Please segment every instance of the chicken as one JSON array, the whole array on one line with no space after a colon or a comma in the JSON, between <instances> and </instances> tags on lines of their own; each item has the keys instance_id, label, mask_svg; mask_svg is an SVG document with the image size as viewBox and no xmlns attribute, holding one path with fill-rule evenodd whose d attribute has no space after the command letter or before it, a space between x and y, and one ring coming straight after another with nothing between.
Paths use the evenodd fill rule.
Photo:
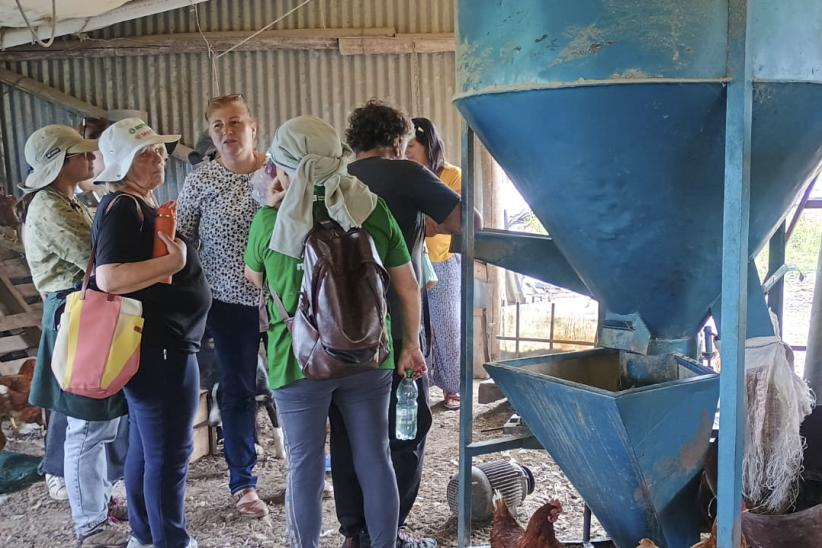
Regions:
<instances>
[{"instance_id":1,"label":"chicken","mask_svg":"<svg viewBox=\"0 0 822 548\"><path fill-rule=\"evenodd\" d=\"M636 548L659 548L654 542L647 538L643 538L639 543Z\"/></svg>"},{"instance_id":2,"label":"chicken","mask_svg":"<svg viewBox=\"0 0 822 548\"><path fill-rule=\"evenodd\" d=\"M491 548L516 548L525 531L510 512L503 498L497 493L495 493L495 511L493 517L493 523L490 538L490 544Z\"/></svg>"},{"instance_id":3,"label":"chicken","mask_svg":"<svg viewBox=\"0 0 822 548\"><path fill-rule=\"evenodd\" d=\"M20 223L18 214L16 210L16 207L18 200L12 195L1 194L0 197L0 226L8 227L16 229Z\"/></svg>"},{"instance_id":4,"label":"chicken","mask_svg":"<svg viewBox=\"0 0 822 548\"><path fill-rule=\"evenodd\" d=\"M0 421L5 418L10 418L16 429L16 422L42 424L42 414L40 408L29 405L28 400L35 364L34 358L25 361L16 375L6 375L0 376ZM0 451L5 447L6 439L0 428Z\"/></svg>"},{"instance_id":5,"label":"chicken","mask_svg":"<svg viewBox=\"0 0 822 548\"><path fill-rule=\"evenodd\" d=\"M13 375L0 375L0 385L6 386L12 390L28 393L33 376L35 364L36 362L34 358L29 358L23 362L17 374Z\"/></svg>"},{"instance_id":6,"label":"chicken","mask_svg":"<svg viewBox=\"0 0 822 548\"><path fill-rule=\"evenodd\" d=\"M562 510L562 506L558 500L549 501L534 512L524 530L511 513L502 497L497 497L495 501L495 510L490 538L490 548L559 548L563 545L556 539L553 526Z\"/></svg>"}]
</instances>

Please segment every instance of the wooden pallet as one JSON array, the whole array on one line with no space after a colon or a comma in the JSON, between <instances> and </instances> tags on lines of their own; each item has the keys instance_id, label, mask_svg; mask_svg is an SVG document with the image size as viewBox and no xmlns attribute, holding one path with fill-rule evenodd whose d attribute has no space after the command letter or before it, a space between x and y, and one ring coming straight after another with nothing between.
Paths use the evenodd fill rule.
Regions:
<instances>
[{"instance_id":1,"label":"wooden pallet","mask_svg":"<svg viewBox=\"0 0 822 548\"><path fill-rule=\"evenodd\" d=\"M42 310L43 306L41 297L35 288L19 243L0 239L0 374L15 374L25 359L36 355L41 333Z\"/></svg>"}]
</instances>

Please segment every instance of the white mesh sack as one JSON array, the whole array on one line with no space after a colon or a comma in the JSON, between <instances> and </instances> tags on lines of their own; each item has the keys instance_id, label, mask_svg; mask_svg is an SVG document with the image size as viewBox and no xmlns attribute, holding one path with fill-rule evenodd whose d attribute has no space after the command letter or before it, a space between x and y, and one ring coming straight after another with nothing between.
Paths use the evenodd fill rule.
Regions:
<instances>
[{"instance_id":1,"label":"white mesh sack","mask_svg":"<svg viewBox=\"0 0 822 548\"><path fill-rule=\"evenodd\" d=\"M804 380L795 375L793 360L793 352L778 336L747 339L745 352L747 399L747 422L745 452L743 466L743 493L749 504L749 509L757 513L778 514L788 511L797 497L797 481L802 471L804 441L800 434L800 425L813 408L814 396Z\"/></svg>"}]
</instances>

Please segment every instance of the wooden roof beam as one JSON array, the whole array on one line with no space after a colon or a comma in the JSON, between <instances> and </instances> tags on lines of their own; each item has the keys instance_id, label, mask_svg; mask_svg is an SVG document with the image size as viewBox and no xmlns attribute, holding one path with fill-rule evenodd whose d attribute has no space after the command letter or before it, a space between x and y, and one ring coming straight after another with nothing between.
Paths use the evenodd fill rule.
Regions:
<instances>
[{"instance_id":1,"label":"wooden roof beam","mask_svg":"<svg viewBox=\"0 0 822 548\"><path fill-rule=\"evenodd\" d=\"M453 52L455 48L454 33L397 34L393 27L330 29L305 29L266 31L233 51L300 50L337 50L343 55L428 53ZM248 32L241 31L226 32L186 33L129 37L104 40L92 39L57 42L47 50L30 47L23 47L0 51L0 62L40 61L44 60L140 56L188 53L208 53L207 42L216 53L227 50L248 36Z\"/></svg>"},{"instance_id":2,"label":"wooden roof beam","mask_svg":"<svg viewBox=\"0 0 822 548\"><path fill-rule=\"evenodd\" d=\"M69 40L56 43L48 50L32 47L22 47L0 52L0 61L24 61L35 60L137 56L185 53L205 53L209 50L205 40L217 54L226 50L249 36L249 31L221 31L216 32L152 35L106 39ZM340 37L393 37L396 30L392 27L374 28L277 30L264 32L233 51L257 51L282 49L299 50L337 50Z\"/></svg>"},{"instance_id":3,"label":"wooden roof beam","mask_svg":"<svg viewBox=\"0 0 822 548\"><path fill-rule=\"evenodd\" d=\"M46 84L11 71L0 69L0 82L35 96L41 99L85 116L100 117L106 117L106 111L96 106L76 98ZM172 155L188 164L188 156L192 149L181 142L175 147Z\"/></svg>"}]
</instances>

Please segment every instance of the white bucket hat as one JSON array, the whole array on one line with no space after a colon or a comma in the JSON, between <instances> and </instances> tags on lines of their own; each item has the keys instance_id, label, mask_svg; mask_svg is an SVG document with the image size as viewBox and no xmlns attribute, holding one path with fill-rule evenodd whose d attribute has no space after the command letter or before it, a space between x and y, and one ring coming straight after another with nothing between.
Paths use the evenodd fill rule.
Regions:
<instances>
[{"instance_id":1,"label":"white bucket hat","mask_svg":"<svg viewBox=\"0 0 822 548\"><path fill-rule=\"evenodd\" d=\"M95 183L120 181L126 176L132 164L135 155L146 146L163 143L170 153L174 148L181 137L180 135L159 135L141 119L132 117L121 120L110 126L99 137L99 147L103 157L104 169L95 179Z\"/></svg>"},{"instance_id":2,"label":"white bucket hat","mask_svg":"<svg viewBox=\"0 0 822 548\"><path fill-rule=\"evenodd\" d=\"M80 134L72 128L64 125L48 125L32 133L26 142L24 149L25 160L32 169L26 178L24 183L17 186L26 193L31 192L44 188L56 180L65 162L65 158L67 154L91 152L97 150L97 141L82 138Z\"/></svg>"}]
</instances>

